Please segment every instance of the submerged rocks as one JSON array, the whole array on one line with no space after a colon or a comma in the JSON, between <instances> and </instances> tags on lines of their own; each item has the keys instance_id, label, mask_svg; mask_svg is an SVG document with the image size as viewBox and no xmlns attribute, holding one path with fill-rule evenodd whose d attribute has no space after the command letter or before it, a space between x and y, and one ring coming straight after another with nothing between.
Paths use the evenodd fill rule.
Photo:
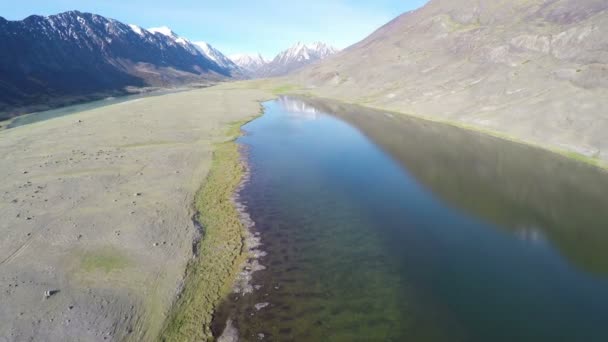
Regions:
<instances>
[{"instance_id":1,"label":"submerged rocks","mask_svg":"<svg viewBox=\"0 0 608 342\"><path fill-rule=\"evenodd\" d=\"M259 259L267 254L259 248L262 245L259 233L251 231L255 224L247 211L247 206L240 201L240 192L250 180L250 173L248 165L243 161L244 174L241 183L237 188L233 197L234 206L239 213L240 220L246 229L245 238L245 246L248 252L249 257L243 266L242 270L237 276L234 287L234 292L243 295L253 292L255 288L251 283L253 273L267 268L259 263Z\"/></svg>"},{"instance_id":2,"label":"submerged rocks","mask_svg":"<svg viewBox=\"0 0 608 342\"><path fill-rule=\"evenodd\" d=\"M266 302L262 302L264 303L258 303L254 305L255 309L258 311L270 305L270 303Z\"/></svg>"}]
</instances>

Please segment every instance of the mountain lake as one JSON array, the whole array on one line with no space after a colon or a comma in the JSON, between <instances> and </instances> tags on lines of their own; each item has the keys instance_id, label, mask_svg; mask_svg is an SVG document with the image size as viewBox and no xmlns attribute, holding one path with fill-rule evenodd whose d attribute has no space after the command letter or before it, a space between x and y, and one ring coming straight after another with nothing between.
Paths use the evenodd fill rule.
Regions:
<instances>
[{"instance_id":1,"label":"mountain lake","mask_svg":"<svg viewBox=\"0 0 608 342\"><path fill-rule=\"evenodd\" d=\"M238 195L255 224L252 231L260 236L264 255L258 261L266 268L253 274L252 284L257 290L245 295L232 294L216 312L213 330L219 337L229 320L243 340L304 341L599 341L608 341L608 172L541 149L446 125L324 100L288 97L264 103L265 114L243 127L245 134L239 140L250 169L250 178Z\"/></svg>"}]
</instances>

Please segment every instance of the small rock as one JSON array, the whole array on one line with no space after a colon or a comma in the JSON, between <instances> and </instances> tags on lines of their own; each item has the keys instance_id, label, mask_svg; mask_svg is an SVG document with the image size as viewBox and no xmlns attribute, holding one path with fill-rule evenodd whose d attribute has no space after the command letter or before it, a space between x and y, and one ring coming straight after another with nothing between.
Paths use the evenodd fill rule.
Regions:
<instances>
[{"instance_id":1,"label":"small rock","mask_svg":"<svg viewBox=\"0 0 608 342\"><path fill-rule=\"evenodd\" d=\"M46 300L47 299L56 294L60 291L55 289L53 290L47 290L44 292L44 296Z\"/></svg>"},{"instance_id":2,"label":"small rock","mask_svg":"<svg viewBox=\"0 0 608 342\"><path fill-rule=\"evenodd\" d=\"M135 195L134 196L138 197L143 195L141 194L143 193L138 192L133 194Z\"/></svg>"}]
</instances>

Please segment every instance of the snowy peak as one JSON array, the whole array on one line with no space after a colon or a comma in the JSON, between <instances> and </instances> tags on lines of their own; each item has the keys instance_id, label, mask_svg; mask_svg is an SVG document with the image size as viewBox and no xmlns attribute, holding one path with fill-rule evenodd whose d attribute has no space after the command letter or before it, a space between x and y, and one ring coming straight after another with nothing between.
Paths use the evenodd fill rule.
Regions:
<instances>
[{"instance_id":1,"label":"snowy peak","mask_svg":"<svg viewBox=\"0 0 608 342\"><path fill-rule=\"evenodd\" d=\"M280 53L273 61L283 64L292 63L299 63L307 61L314 61L323 59L337 52L338 50L322 42L316 42L309 44L305 44L301 42L298 42L290 48Z\"/></svg>"},{"instance_id":2,"label":"snowy peak","mask_svg":"<svg viewBox=\"0 0 608 342\"><path fill-rule=\"evenodd\" d=\"M238 54L230 55L229 58L237 65L243 69L250 72L254 72L258 70L269 62L265 59L259 53L254 55L246 54Z\"/></svg>"},{"instance_id":3,"label":"snowy peak","mask_svg":"<svg viewBox=\"0 0 608 342\"><path fill-rule=\"evenodd\" d=\"M203 41L193 42L176 34L173 30L166 26L160 26L162 27L149 28L147 31L165 36L175 43L180 45L193 55L197 56L201 56L213 62L223 69L226 69L231 72L238 72L239 67L235 64L218 50L214 48L209 44ZM133 31L137 30L132 27Z\"/></svg>"},{"instance_id":4,"label":"snowy peak","mask_svg":"<svg viewBox=\"0 0 608 342\"><path fill-rule=\"evenodd\" d=\"M149 28L148 31L154 34L159 34L164 36L168 38L174 42L182 46L192 54L195 55L199 54L197 48L190 41L186 39L181 37L173 31L167 26L163 26L159 27Z\"/></svg>"},{"instance_id":5,"label":"snowy peak","mask_svg":"<svg viewBox=\"0 0 608 342\"><path fill-rule=\"evenodd\" d=\"M204 56L213 61L220 66L232 70L238 70L239 66L230 59L223 54L208 43L203 41L199 41L193 43L200 54Z\"/></svg>"},{"instance_id":6,"label":"snowy peak","mask_svg":"<svg viewBox=\"0 0 608 342\"><path fill-rule=\"evenodd\" d=\"M146 35L144 33L145 30L142 28L138 26L133 24L129 24L129 27L136 33L141 36L142 36Z\"/></svg>"},{"instance_id":7,"label":"snowy peak","mask_svg":"<svg viewBox=\"0 0 608 342\"><path fill-rule=\"evenodd\" d=\"M307 65L323 59L338 52L338 49L321 42L316 42L308 44L302 42L298 42L290 48L281 52L271 61L267 61L260 55L241 54L231 55L230 59L253 77L269 77L280 76L288 74Z\"/></svg>"},{"instance_id":8,"label":"snowy peak","mask_svg":"<svg viewBox=\"0 0 608 342\"><path fill-rule=\"evenodd\" d=\"M157 27L149 28L148 31L154 33L159 33L165 36L176 39L180 37L168 27L166 26L160 26L162 27Z\"/></svg>"},{"instance_id":9,"label":"snowy peak","mask_svg":"<svg viewBox=\"0 0 608 342\"><path fill-rule=\"evenodd\" d=\"M279 53L272 61L268 63L257 72L257 76L268 77L283 76L323 59L338 52L338 49L321 42L317 42L306 44L302 42L298 42L290 48Z\"/></svg>"}]
</instances>

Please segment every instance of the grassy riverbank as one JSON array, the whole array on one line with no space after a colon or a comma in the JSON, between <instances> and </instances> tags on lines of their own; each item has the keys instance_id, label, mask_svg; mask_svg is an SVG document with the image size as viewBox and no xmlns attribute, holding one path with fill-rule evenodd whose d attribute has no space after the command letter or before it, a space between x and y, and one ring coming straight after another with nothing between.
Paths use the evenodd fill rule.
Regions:
<instances>
[{"instance_id":1,"label":"grassy riverbank","mask_svg":"<svg viewBox=\"0 0 608 342\"><path fill-rule=\"evenodd\" d=\"M171 313L161 337L162 341L192 341L209 340L213 338L210 328L213 313L216 306L231 290L235 276L239 271L247 255L244 246L245 229L232 202L233 193L240 183L244 172L236 139L240 133L240 127L249 120L234 123L230 126L228 134L230 140L216 145L210 172L205 183L196 196L195 206L199 213L197 217L203 228L203 235L198 248L199 254L187 267L184 290Z\"/></svg>"},{"instance_id":2,"label":"grassy riverbank","mask_svg":"<svg viewBox=\"0 0 608 342\"><path fill-rule=\"evenodd\" d=\"M204 89L143 98L71 114L6 130L0 131L0 154L5 162L0 165L0 173L6 181L0 184L2 197L0 235L1 288L8 288L17 279L28 279L32 282L20 283L19 291L0 292L0 336L13 336L17 340L63 340L67 335L76 340L154 341L158 339L164 327L165 336L178 340L183 332L194 336L186 340L201 340L203 320L198 317L210 317L212 305L229 287L240 252L241 229L228 199L240 176L237 146L230 141L238 134L240 123L258 112L260 101L272 97L271 93L254 90L224 90L213 87ZM197 234L191 218L201 209L192 205L196 198L204 214L200 221L208 228L200 253L209 266L192 267L192 243ZM195 286L188 284L181 300L177 299L187 273L190 279L203 279ZM50 288L60 290L49 300L42 302L35 299ZM181 303L184 312L176 315L176 302ZM69 314L70 324L58 324ZM201 183L206 179L212 180L202 190ZM225 256L227 263L213 263ZM233 215L223 216L223 210L230 210ZM39 322L34 330L29 322ZM236 121L228 134L225 129ZM204 202L214 198L218 202Z\"/></svg>"}]
</instances>

